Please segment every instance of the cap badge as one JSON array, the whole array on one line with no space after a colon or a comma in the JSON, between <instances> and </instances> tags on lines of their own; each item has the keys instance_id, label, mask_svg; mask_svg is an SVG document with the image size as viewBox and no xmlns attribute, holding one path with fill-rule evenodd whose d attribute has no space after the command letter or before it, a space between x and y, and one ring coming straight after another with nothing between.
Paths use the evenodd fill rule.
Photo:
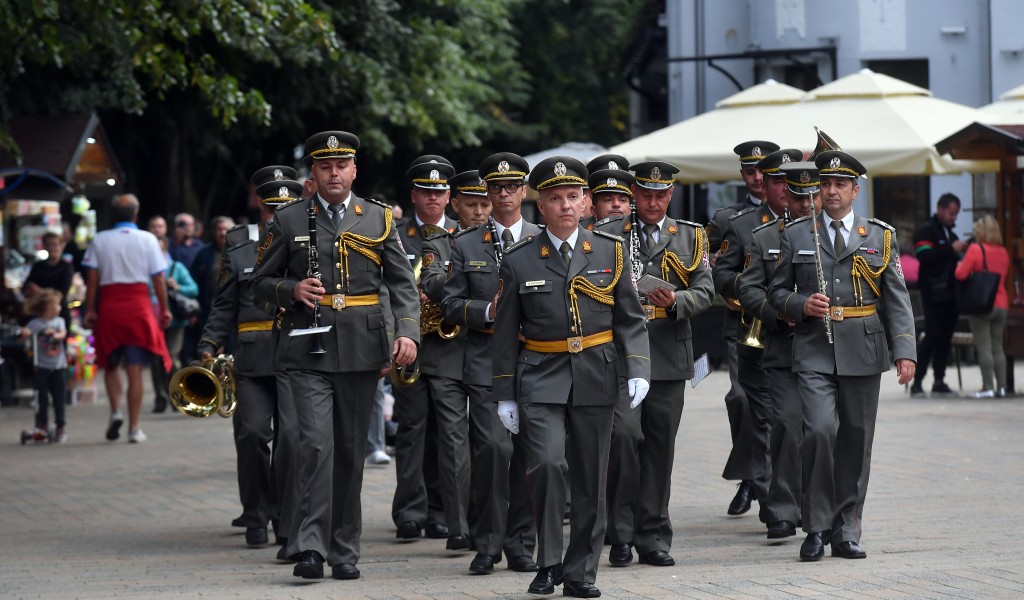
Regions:
<instances>
[{"instance_id":1,"label":"cap badge","mask_svg":"<svg viewBox=\"0 0 1024 600\"><path fill-rule=\"evenodd\" d=\"M438 170L431 170L429 174L429 179L432 180L438 180L440 179L440 175Z\"/></svg>"},{"instance_id":2,"label":"cap badge","mask_svg":"<svg viewBox=\"0 0 1024 600\"><path fill-rule=\"evenodd\" d=\"M273 172L274 181L275 180L279 181L284 179L282 170L280 169L275 169Z\"/></svg>"},{"instance_id":3,"label":"cap badge","mask_svg":"<svg viewBox=\"0 0 1024 600\"><path fill-rule=\"evenodd\" d=\"M481 187L486 187L487 185L486 181L484 179L480 179L478 183L478 186Z\"/></svg>"},{"instance_id":4,"label":"cap badge","mask_svg":"<svg viewBox=\"0 0 1024 600\"><path fill-rule=\"evenodd\" d=\"M783 154L781 158L782 165L783 164L787 164L791 162L791 157L787 154Z\"/></svg>"},{"instance_id":5,"label":"cap badge","mask_svg":"<svg viewBox=\"0 0 1024 600\"><path fill-rule=\"evenodd\" d=\"M761 156L762 154L761 148L758 146L754 146L751 151L752 156Z\"/></svg>"},{"instance_id":6,"label":"cap badge","mask_svg":"<svg viewBox=\"0 0 1024 600\"><path fill-rule=\"evenodd\" d=\"M839 157L833 157L830 162L830 168L833 169L838 169L841 165L841 161Z\"/></svg>"},{"instance_id":7,"label":"cap badge","mask_svg":"<svg viewBox=\"0 0 1024 600\"><path fill-rule=\"evenodd\" d=\"M279 188L279 196L282 197L288 197L289 195L289 191L287 187L283 186Z\"/></svg>"},{"instance_id":8,"label":"cap badge","mask_svg":"<svg viewBox=\"0 0 1024 600\"><path fill-rule=\"evenodd\" d=\"M510 166L508 162L503 160L498 163L497 168L498 172L503 173L510 171Z\"/></svg>"},{"instance_id":9,"label":"cap badge","mask_svg":"<svg viewBox=\"0 0 1024 600\"><path fill-rule=\"evenodd\" d=\"M337 136L332 135L327 138L327 147L331 149L335 149L339 147L339 142Z\"/></svg>"},{"instance_id":10,"label":"cap badge","mask_svg":"<svg viewBox=\"0 0 1024 600\"><path fill-rule=\"evenodd\" d=\"M810 182L810 176L808 172L806 171L802 171L800 175L800 182L805 184Z\"/></svg>"},{"instance_id":11,"label":"cap badge","mask_svg":"<svg viewBox=\"0 0 1024 600\"><path fill-rule=\"evenodd\" d=\"M605 184L609 187L617 187L618 183L616 178L608 178Z\"/></svg>"},{"instance_id":12,"label":"cap badge","mask_svg":"<svg viewBox=\"0 0 1024 600\"><path fill-rule=\"evenodd\" d=\"M566 166L561 162L557 162L554 166L554 174L560 177L566 175Z\"/></svg>"},{"instance_id":13,"label":"cap badge","mask_svg":"<svg viewBox=\"0 0 1024 600\"><path fill-rule=\"evenodd\" d=\"M432 159L428 162L431 163L436 164L438 161L436 159Z\"/></svg>"},{"instance_id":14,"label":"cap badge","mask_svg":"<svg viewBox=\"0 0 1024 600\"><path fill-rule=\"evenodd\" d=\"M607 168L610 169L614 169L618 171L619 167L616 161L612 160L609 160Z\"/></svg>"},{"instance_id":15,"label":"cap badge","mask_svg":"<svg viewBox=\"0 0 1024 600\"><path fill-rule=\"evenodd\" d=\"M657 179L655 180L661 179L661 172L659 167L655 167L651 170L650 174L652 179Z\"/></svg>"}]
</instances>

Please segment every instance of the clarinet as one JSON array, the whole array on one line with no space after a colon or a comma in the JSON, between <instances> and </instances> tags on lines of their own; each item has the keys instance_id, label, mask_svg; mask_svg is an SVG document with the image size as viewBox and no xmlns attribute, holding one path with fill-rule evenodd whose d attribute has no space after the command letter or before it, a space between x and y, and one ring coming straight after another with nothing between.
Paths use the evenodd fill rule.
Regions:
<instances>
[{"instance_id":1,"label":"clarinet","mask_svg":"<svg viewBox=\"0 0 1024 600\"><path fill-rule=\"evenodd\" d=\"M493 217L488 216L487 227L490 234L496 259L496 266L499 271L503 257L503 249L496 230L496 226Z\"/></svg>"},{"instance_id":2,"label":"clarinet","mask_svg":"<svg viewBox=\"0 0 1024 600\"><path fill-rule=\"evenodd\" d=\"M634 282L638 281L644 275L645 267L640 256L640 243L639 239L640 223L638 217L635 199L631 198L630 206L631 214L630 247L631 259L631 271ZM641 301L645 301L646 297L641 293Z\"/></svg>"},{"instance_id":3,"label":"clarinet","mask_svg":"<svg viewBox=\"0 0 1024 600\"><path fill-rule=\"evenodd\" d=\"M826 289L827 291L823 270L820 252L819 229L817 223L817 216L814 212L812 203L811 211L812 221L812 227L815 249L815 263L817 274L818 284L820 293L827 296ZM823 318L826 334L829 344L834 344L832 332L830 310L828 310Z\"/></svg>"},{"instance_id":4,"label":"clarinet","mask_svg":"<svg viewBox=\"0 0 1024 600\"><path fill-rule=\"evenodd\" d=\"M317 206L316 194L310 198L308 213L309 237L308 267L307 278L313 278L319 281L321 280L318 257L316 220ZM321 338L322 334L318 333L314 336L313 348L309 353L316 354L322 354L326 352ZM318 302L313 309L313 328L320 328L321 308Z\"/></svg>"}]
</instances>

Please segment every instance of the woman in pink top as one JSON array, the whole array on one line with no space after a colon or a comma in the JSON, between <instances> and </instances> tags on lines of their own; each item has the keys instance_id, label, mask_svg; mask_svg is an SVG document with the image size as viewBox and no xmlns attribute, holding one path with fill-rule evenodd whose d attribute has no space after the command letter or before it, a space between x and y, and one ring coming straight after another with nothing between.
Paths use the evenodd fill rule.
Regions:
<instances>
[{"instance_id":1,"label":"woman in pink top","mask_svg":"<svg viewBox=\"0 0 1024 600\"><path fill-rule=\"evenodd\" d=\"M955 273L956 280L963 281L973 272L989 271L1001 274L993 309L990 313L968 316L976 348L983 381L983 390L968 395L973 398L1005 397L1006 364L1003 346L1004 329L1007 321L1008 302L1005 281L1009 263L1008 251L1003 247L1002 236L997 222L991 215L984 215L974 222L973 231L976 243L971 244L958 264ZM993 385L993 371L995 375L995 385Z\"/></svg>"}]
</instances>

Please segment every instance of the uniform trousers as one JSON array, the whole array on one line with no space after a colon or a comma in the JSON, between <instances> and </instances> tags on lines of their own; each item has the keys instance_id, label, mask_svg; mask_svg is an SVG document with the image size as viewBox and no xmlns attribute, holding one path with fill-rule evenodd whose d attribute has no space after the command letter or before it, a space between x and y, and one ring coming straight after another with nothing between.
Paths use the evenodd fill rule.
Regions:
<instances>
[{"instance_id":1,"label":"uniform trousers","mask_svg":"<svg viewBox=\"0 0 1024 600\"><path fill-rule=\"evenodd\" d=\"M395 441L396 485L392 508L392 518L396 525L411 521L422 527L426 524L445 523L444 496L452 491L442 491L438 462L438 432L430 381L432 376L423 374L411 385L406 387L392 386L398 423ZM449 523L451 536L463 532L455 530L459 523Z\"/></svg>"},{"instance_id":2,"label":"uniform trousers","mask_svg":"<svg viewBox=\"0 0 1024 600\"><path fill-rule=\"evenodd\" d=\"M732 447L722 474L723 479L745 481L753 480L754 474L751 460L752 450L752 429L747 425L750 419L749 408L744 390L739 379L739 367L735 329L729 327L730 319L738 323L738 319L727 313L726 341L730 382L730 388L724 399L728 417L732 442Z\"/></svg>"},{"instance_id":3,"label":"uniform trousers","mask_svg":"<svg viewBox=\"0 0 1024 600\"><path fill-rule=\"evenodd\" d=\"M640 453L644 438L643 427L641 421L644 407L630 408L631 400L627 394L618 399L615 405L609 455L608 480L606 491L606 500L608 508L608 516L606 538L612 544L630 544L634 542L636 523L636 506L641 478L641 464ZM647 400L651 397L653 390L648 393Z\"/></svg>"},{"instance_id":4,"label":"uniform trousers","mask_svg":"<svg viewBox=\"0 0 1024 600\"><path fill-rule=\"evenodd\" d=\"M672 547L673 533L669 511L672 472L674 461L675 440L679 428L684 405L684 394L686 381L664 381L654 380L644 401L636 410L641 412L643 442L640 447L640 477L637 494L634 544L641 556L656 550L668 552Z\"/></svg>"},{"instance_id":5,"label":"uniform trousers","mask_svg":"<svg viewBox=\"0 0 1024 600\"><path fill-rule=\"evenodd\" d=\"M471 462L471 481L474 515L471 525L471 536L476 553L498 555L503 548L507 557L532 556L536 542L536 530L526 482L526 465L525 442L521 436L512 436L500 421L490 386L467 385L470 407L469 414Z\"/></svg>"},{"instance_id":6,"label":"uniform trousers","mask_svg":"<svg viewBox=\"0 0 1024 600\"><path fill-rule=\"evenodd\" d=\"M803 414L804 437L800 445L803 474L802 507L803 531L818 532L832 529L832 542L850 541L859 543L862 531L862 516L868 481L881 375L851 376L802 371L796 373Z\"/></svg>"},{"instance_id":7,"label":"uniform trousers","mask_svg":"<svg viewBox=\"0 0 1024 600\"><path fill-rule=\"evenodd\" d=\"M759 517L762 522L768 522L768 495L772 469L769 451L769 442L772 424L772 406L771 395L764 370L761 366L763 350L737 344L739 379L745 393L749 410L745 425L750 443L750 462L752 474L751 481L755 497L759 502Z\"/></svg>"},{"instance_id":8,"label":"uniform trousers","mask_svg":"<svg viewBox=\"0 0 1024 600\"><path fill-rule=\"evenodd\" d=\"M529 463L526 476L538 532L538 566L549 567L562 563L565 581L594 583L602 549L606 520L605 490L614 405L580 406L562 404L527 403L519 405L522 424L520 434L525 437ZM567 488L571 496L569 544L563 556L563 524Z\"/></svg>"},{"instance_id":9,"label":"uniform trousers","mask_svg":"<svg viewBox=\"0 0 1024 600\"><path fill-rule=\"evenodd\" d=\"M379 371L329 372L297 370L290 373L298 424L299 504L296 517L300 521L296 537L295 551L317 551L332 565L358 563L361 528L361 490L368 430L375 389Z\"/></svg>"},{"instance_id":10,"label":"uniform trousers","mask_svg":"<svg viewBox=\"0 0 1024 600\"><path fill-rule=\"evenodd\" d=\"M767 501L768 523L785 520L795 524L800 520L801 477L800 443L803 436L803 417L796 376L790 368L767 368L766 373L767 381L771 394L772 423L770 445L772 472Z\"/></svg>"}]
</instances>

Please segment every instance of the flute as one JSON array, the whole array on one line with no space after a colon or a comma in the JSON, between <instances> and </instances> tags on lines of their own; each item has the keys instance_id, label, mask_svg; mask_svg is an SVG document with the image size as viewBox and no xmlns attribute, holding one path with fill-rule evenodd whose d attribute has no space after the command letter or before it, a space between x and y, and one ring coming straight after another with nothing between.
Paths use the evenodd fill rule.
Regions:
<instances>
[{"instance_id":1,"label":"flute","mask_svg":"<svg viewBox=\"0 0 1024 600\"><path fill-rule=\"evenodd\" d=\"M815 249L815 263L820 294L827 296L827 291L820 252L819 230L817 222L820 211L818 215L814 214L813 203L811 208L812 216L812 227ZM831 324L830 308L823 318L826 334L829 344L833 344L833 338Z\"/></svg>"}]
</instances>

